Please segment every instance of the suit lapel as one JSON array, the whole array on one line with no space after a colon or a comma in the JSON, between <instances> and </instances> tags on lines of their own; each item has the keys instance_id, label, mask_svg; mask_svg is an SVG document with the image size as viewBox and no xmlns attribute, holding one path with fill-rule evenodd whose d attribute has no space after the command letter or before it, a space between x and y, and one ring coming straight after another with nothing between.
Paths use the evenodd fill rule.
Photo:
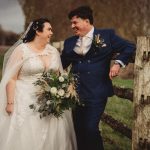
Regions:
<instances>
[{"instance_id":1,"label":"suit lapel","mask_svg":"<svg viewBox=\"0 0 150 150\"><path fill-rule=\"evenodd\" d=\"M92 55L90 54L94 52L93 51L94 47L93 42L95 35L99 33L97 29L94 28L93 38L91 46L89 50L86 54L85 56L87 56Z\"/></svg>"},{"instance_id":2,"label":"suit lapel","mask_svg":"<svg viewBox=\"0 0 150 150\"><path fill-rule=\"evenodd\" d=\"M72 52L76 44L77 40L79 37L77 36L75 36L72 40L70 44L70 49Z\"/></svg>"}]
</instances>

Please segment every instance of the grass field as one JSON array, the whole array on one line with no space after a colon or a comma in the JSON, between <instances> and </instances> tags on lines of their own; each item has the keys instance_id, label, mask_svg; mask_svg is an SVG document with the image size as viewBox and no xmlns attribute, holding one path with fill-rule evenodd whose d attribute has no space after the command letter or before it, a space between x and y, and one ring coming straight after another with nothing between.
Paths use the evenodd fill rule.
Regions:
<instances>
[{"instance_id":1,"label":"grass field","mask_svg":"<svg viewBox=\"0 0 150 150\"><path fill-rule=\"evenodd\" d=\"M132 102L129 101L124 99L121 99L115 96L113 96L113 97L109 99L106 107L105 112L111 115L116 119L120 121L121 121L126 124L131 128L132 128L133 113ZM104 138L104 139L108 138L112 140L113 141L110 145L110 141L109 143L104 141L105 150L131 150L131 140L125 137L119 133L118 133L112 129L107 125L103 123L101 123L101 129L102 135ZM115 78L113 81L113 84L118 85L122 87L132 88L133 86L133 80L123 80L119 78ZM0 54L0 68L2 68L2 64L3 58L2 54ZM1 70L0 72L1 74Z\"/></svg>"}]
</instances>

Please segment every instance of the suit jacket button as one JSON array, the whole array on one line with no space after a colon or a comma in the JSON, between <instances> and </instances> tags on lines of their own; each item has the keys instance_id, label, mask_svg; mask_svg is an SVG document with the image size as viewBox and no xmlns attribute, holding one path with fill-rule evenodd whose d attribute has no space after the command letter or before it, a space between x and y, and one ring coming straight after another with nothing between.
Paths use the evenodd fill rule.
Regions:
<instances>
[{"instance_id":1,"label":"suit jacket button","mask_svg":"<svg viewBox=\"0 0 150 150\"><path fill-rule=\"evenodd\" d=\"M80 65L82 62L83 61L79 61Z\"/></svg>"},{"instance_id":2,"label":"suit jacket button","mask_svg":"<svg viewBox=\"0 0 150 150\"><path fill-rule=\"evenodd\" d=\"M92 62L90 61L92 60L88 60L88 63Z\"/></svg>"},{"instance_id":3,"label":"suit jacket button","mask_svg":"<svg viewBox=\"0 0 150 150\"><path fill-rule=\"evenodd\" d=\"M90 72L86 72L89 74L90 74Z\"/></svg>"}]
</instances>

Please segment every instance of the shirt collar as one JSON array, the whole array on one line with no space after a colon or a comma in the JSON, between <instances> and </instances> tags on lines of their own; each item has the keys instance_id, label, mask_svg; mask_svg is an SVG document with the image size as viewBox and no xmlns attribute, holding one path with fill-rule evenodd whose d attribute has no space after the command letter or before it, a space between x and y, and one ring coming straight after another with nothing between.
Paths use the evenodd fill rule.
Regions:
<instances>
[{"instance_id":1,"label":"shirt collar","mask_svg":"<svg viewBox=\"0 0 150 150\"><path fill-rule=\"evenodd\" d=\"M93 26L92 29L84 36L86 37L93 38L94 28Z\"/></svg>"}]
</instances>

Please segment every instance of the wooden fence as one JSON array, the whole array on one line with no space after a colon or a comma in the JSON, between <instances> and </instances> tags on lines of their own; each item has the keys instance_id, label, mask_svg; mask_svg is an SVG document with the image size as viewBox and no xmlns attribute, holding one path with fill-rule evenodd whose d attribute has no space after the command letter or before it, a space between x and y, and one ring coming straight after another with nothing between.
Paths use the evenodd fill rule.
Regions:
<instances>
[{"instance_id":1,"label":"wooden fence","mask_svg":"<svg viewBox=\"0 0 150 150\"><path fill-rule=\"evenodd\" d=\"M126 125L119 121L115 119L111 116L105 113L104 113L102 117L102 121L109 125L110 127L119 132L130 139L132 139L132 150L150 150L150 37L146 36L142 36L144 37L138 37L137 40L137 48L135 57L133 56L132 62L136 62L134 64L134 87L133 89L125 88L114 86L114 91L116 96L132 101L134 106L134 122L133 129L131 129ZM52 45L61 51L63 48L63 41L59 42L53 42Z\"/></svg>"}]
</instances>

